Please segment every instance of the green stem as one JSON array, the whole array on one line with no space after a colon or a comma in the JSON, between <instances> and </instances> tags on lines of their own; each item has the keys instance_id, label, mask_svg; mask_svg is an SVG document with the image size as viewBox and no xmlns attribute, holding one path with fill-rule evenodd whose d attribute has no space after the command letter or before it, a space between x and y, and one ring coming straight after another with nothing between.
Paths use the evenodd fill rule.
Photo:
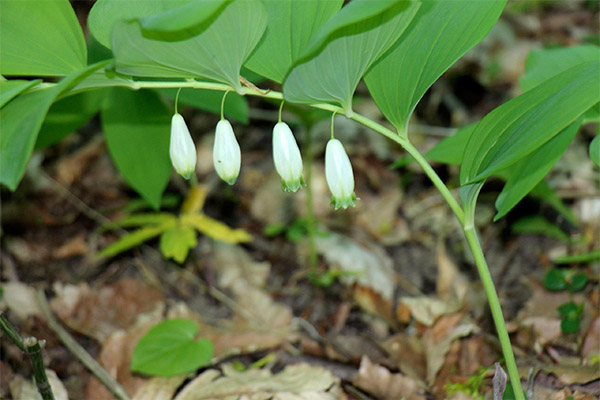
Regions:
<instances>
[{"instance_id":1,"label":"green stem","mask_svg":"<svg viewBox=\"0 0 600 400\"><path fill-rule=\"evenodd\" d=\"M32 364L35 383L40 394L43 400L55 400L52 389L47 377L44 365L40 343L35 337L29 337L22 340Z\"/></svg>"},{"instance_id":2,"label":"green stem","mask_svg":"<svg viewBox=\"0 0 600 400\"><path fill-rule=\"evenodd\" d=\"M314 272L318 263L318 257L316 249L315 240L316 226L315 222L312 185L312 167L313 163L312 140L312 125L306 125L306 139L303 147L303 151L305 158L306 194L307 208L307 227L309 254L309 263L313 272Z\"/></svg>"},{"instance_id":3,"label":"green stem","mask_svg":"<svg viewBox=\"0 0 600 400\"><path fill-rule=\"evenodd\" d=\"M510 339L508 334L499 299L484 255L476 232L474 226L464 228L465 235L469 246L473 255L489 304L505 360L508 373L516 400L525 400L515 359L512 349Z\"/></svg>"}]
</instances>

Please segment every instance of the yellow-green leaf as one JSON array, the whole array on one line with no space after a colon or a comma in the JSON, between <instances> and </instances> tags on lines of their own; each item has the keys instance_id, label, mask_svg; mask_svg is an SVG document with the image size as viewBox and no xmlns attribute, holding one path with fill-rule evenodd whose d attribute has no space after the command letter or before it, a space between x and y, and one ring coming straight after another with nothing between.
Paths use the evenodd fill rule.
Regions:
<instances>
[{"instance_id":1,"label":"yellow-green leaf","mask_svg":"<svg viewBox=\"0 0 600 400\"><path fill-rule=\"evenodd\" d=\"M196 246L197 242L197 235L193 228L177 226L176 228L163 232L160 238L160 250L165 257L174 259L178 263L183 263L190 249Z\"/></svg>"},{"instance_id":2,"label":"yellow-green leaf","mask_svg":"<svg viewBox=\"0 0 600 400\"><path fill-rule=\"evenodd\" d=\"M203 214L189 214L181 216L181 223L185 226L193 227L205 235L217 240L229 243L240 243L252 241L252 236L246 231L242 229L231 229L226 225Z\"/></svg>"}]
</instances>

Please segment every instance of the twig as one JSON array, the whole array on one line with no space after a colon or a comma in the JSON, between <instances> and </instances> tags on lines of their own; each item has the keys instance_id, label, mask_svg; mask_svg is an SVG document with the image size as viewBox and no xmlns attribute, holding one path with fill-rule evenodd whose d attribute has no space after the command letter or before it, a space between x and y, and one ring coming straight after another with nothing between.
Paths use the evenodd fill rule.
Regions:
<instances>
[{"instance_id":1,"label":"twig","mask_svg":"<svg viewBox=\"0 0 600 400\"><path fill-rule=\"evenodd\" d=\"M67 348L81 361L84 366L89 369L104 386L119 400L130 400L129 396L120 384L84 349L72 337L57 321L50 310L46 297L43 291L39 290L36 294L37 300L43 315L48 325L56 334Z\"/></svg>"},{"instance_id":2,"label":"twig","mask_svg":"<svg viewBox=\"0 0 600 400\"><path fill-rule=\"evenodd\" d=\"M43 400L54 400L54 396L46 374L41 349L41 348L45 341L39 341L34 337L30 337L23 339L21 337L13 325L6 318L0 310L0 327L10 339L12 343L16 345L20 350L28 355L32 364L35 382L38 390Z\"/></svg>"}]
</instances>

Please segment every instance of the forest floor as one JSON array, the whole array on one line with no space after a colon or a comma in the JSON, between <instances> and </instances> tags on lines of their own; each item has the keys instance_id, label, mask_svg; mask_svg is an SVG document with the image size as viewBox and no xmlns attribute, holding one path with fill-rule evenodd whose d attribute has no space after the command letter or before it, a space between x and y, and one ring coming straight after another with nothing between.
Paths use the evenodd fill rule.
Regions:
<instances>
[{"instance_id":1,"label":"forest floor","mask_svg":"<svg viewBox=\"0 0 600 400\"><path fill-rule=\"evenodd\" d=\"M200 190L206 195L204 214L252 234L253 241L239 245L225 244L202 236L181 265L163 258L156 239L101 262L93 257L125 232L100 230L101 226L135 212L148 211L111 163L97 118L78 132L33 156L24 180L14 194L2 190L1 289L0 308L21 334L45 340L44 359L71 399L111 400L112 396L50 327L35 292L43 291L59 324L136 399L170 399L212 368L220 371L213 384L231 379L233 391L261 381L286 391L313 399L471 399L490 398L494 366L502 357L486 298L457 220L417 164L385 139L342 117L336 117L336 135L343 140L353 162L359 201L354 209L333 211L324 175L323 152L330 131L328 118L315 125L307 147L307 131L296 129L298 139L313 156L310 187L295 194L282 193L270 151L271 129L277 118L277 105L250 98L250 125L234 125L243 151L242 174L233 187L218 181L212 167L212 137L218 116L190 109L183 110L198 145ZM586 125L546 180L576 217L577 225L567 221L557 209L528 196L506 217L493 224L494 202L503 182L492 180L484 187L476 213L481 240L500 297L524 387L532 399L595 399L600 397L599 262L556 264L559 257L597 250L600 242L600 194L597 171L587 156L587 147L598 127ZM423 153L459 127L478 120L495 107L519 93L518 84L529 50L548 45L572 45L598 39L598 11L582 1L557 3L512 3L490 35L456 64L425 94L411 123L410 138ZM199 335L214 341L214 363L188 376L156 378L130 372L131 356L138 339L159 321L182 317L198 323ZM26 357L1 334L0 398L30 399L32 368ZM575 292L546 289L547 272L557 267L587 275L587 285ZM186 182L175 174L167 188L164 211L176 214L189 192ZM564 334L558 307L571 301L584 306L578 330ZM371 118L384 121L362 85L354 110ZM437 173L452 187L458 187L458 168L434 163ZM188 398L209 398L210 384L204 384ZM313 230L306 210L311 201L315 224Z\"/></svg>"}]
</instances>

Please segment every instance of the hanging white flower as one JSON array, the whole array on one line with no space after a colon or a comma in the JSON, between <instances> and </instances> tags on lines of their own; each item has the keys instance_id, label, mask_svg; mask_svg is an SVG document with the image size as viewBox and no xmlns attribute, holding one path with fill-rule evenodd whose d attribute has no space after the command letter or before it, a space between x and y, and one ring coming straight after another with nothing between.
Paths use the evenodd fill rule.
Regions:
<instances>
[{"instance_id":1,"label":"hanging white flower","mask_svg":"<svg viewBox=\"0 0 600 400\"><path fill-rule=\"evenodd\" d=\"M223 119L217 123L213 152L213 161L215 169L220 177L228 184L233 185L237 179L240 171L241 163L241 150L233 131L231 124L227 120Z\"/></svg>"},{"instance_id":2,"label":"hanging white flower","mask_svg":"<svg viewBox=\"0 0 600 400\"><path fill-rule=\"evenodd\" d=\"M189 179L195 171L197 156L195 145L192 139L184 119L180 114L177 113L173 115L171 125L170 148L169 150L171 161L177 173L184 177L185 179Z\"/></svg>"},{"instance_id":3,"label":"hanging white flower","mask_svg":"<svg viewBox=\"0 0 600 400\"><path fill-rule=\"evenodd\" d=\"M273 144L273 158L276 169L282 180L282 190L290 192L296 192L299 188L305 184L302 176L303 164L299 148L292 132L288 125L284 122L278 122L273 129L272 146Z\"/></svg>"},{"instance_id":4,"label":"hanging white flower","mask_svg":"<svg viewBox=\"0 0 600 400\"><path fill-rule=\"evenodd\" d=\"M331 204L334 204L336 210L341 207L345 209L350 206L355 206L355 201L358 200L354 192L354 180L352 167L347 154L341 142L336 139L330 139L326 147L325 164L326 179L330 190L332 194Z\"/></svg>"}]
</instances>

